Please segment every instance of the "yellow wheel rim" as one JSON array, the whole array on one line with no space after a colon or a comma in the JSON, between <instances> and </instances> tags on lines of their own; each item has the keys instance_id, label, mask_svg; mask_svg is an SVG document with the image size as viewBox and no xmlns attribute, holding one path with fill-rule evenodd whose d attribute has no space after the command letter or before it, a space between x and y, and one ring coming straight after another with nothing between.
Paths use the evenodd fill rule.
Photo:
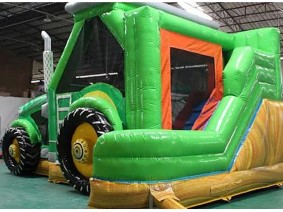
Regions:
<instances>
[{"instance_id":1,"label":"yellow wheel rim","mask_svg":"<svg viewBox=\"0 0 283 212\"><path fill-rule=\"evenodd\" d=\"M9 153L12 158L14 158L14 159L18 164L20 160L20 149L19 144L16 138L15 138L12 143L9 147Z\"/></svg>"},{"instance_id":2,"label":"yellow wheel rim","mask_svg":"<svg viewBox=\"0 0 283 212\"><path fill-rule=\"evenodd\" d=\"M73 134L71 144L72 158L75 166L78 171L84 176L88 178L92 176L92 164L93 146L94 146L96 142L98 137L96 132L93 127L89 124L85 122L81 124L75 129L75 130Z\"/></svg>"}]
</instances>

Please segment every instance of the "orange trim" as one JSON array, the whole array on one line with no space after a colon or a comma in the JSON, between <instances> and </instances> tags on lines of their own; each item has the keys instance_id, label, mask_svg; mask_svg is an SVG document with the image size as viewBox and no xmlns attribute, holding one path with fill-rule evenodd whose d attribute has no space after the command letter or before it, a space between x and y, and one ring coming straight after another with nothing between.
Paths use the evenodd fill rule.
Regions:
<instances>
[{"instance_id":1,"label":"orange trim","mask_svg":"<svg viewBox=\"0 0 283 212\"><path fill-rule=\"evenodd\" d=\"M222 57L222 49L220 45L215 44L204 41L172 32L160 28L161 44L161 69L162 91L162 129L172 129L172 119L171 90L171 86L170 53L170 47L180 49L199 54L212 57L214 58L215 78L215 89L213 93L213 97L217 100L221 99L223 94L222 71L223 70Z\"/></svg>"},{"instance_id":2,"label":"orange trim","mask_svg":"<svg viewBox=\"0 0 283 212\"><path fill-rule=\"evenodd\" d=\"M171 68L170 57L170 48L169 39L170 39L167 34L167 31L161 29L160 33L161 35L161 53L162 51L161 60L161 67L162 87L162 128L165 129L171 129L172 127L172 122L171 107L172 109L171 102L171 73L170 66Z\"/></svg>"}]
</instances>

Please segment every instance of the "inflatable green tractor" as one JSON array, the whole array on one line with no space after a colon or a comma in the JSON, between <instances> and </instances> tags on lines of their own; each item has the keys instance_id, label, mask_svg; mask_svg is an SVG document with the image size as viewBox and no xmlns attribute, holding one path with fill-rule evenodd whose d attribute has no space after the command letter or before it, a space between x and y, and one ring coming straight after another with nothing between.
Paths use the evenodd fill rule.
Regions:
<instances>
[{"instance_id":1,"label":"inflatable green tractor","mask_svg":"<svg viewBox=\"0 0 283 212\"><path fill-rule=\"evenodd\" d=\"M46 42L44 56L46 78L45 83L47 94L33 100L22 107L19 112L19 118L13 122L3 138L3 157L10 171L17 175L32 172L40 165L45 152L50 165L59 163L65 178L77 190L83 193L91 193L89 205L93 207L135 208L148 207L153 197L155 204L161 207L177 207L181 205L189 207L219 199L228 199L237 194L260 188L283 183L283 153L281 119L283 107L281 94L282 84L281 79L279 30L274 28L266 28L230 34L219 31L216 23L202 19L163 3L89 3L67 3L66 10L74 15L74 26L62 55L53 75L52 55L49 37L43 33ZM49 178L55 173L49 170Z\"/></svg>"}]
</instances>

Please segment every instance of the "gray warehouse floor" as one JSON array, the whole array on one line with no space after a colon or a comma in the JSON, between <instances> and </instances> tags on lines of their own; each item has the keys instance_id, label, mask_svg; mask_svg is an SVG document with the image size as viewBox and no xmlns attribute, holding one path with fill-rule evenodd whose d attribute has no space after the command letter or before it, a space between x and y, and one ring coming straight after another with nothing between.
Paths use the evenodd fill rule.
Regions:
<instances>
[{"instance_id":1,"label":"gray warehouse floor","mask_svg":"<svg viewBox=\"0 0 283 212\"><path fill-rule=\"evenodd\" d=\"M24 177L18 177L11 174L5 165L3 159L0 159L0 209L87 209L88 197L77 192L70 186L62 184L55 184L47 181L47 177L35 175ZM283 189L276 187L272 187L270 188L248 193L232 198L232 202L228 203L223 201L220 201L206 205L200 206L197 208L204 209L279 209L283 209Z\"/></svg>"},{"instance_id":2,"label":"gray warehouse floor","mask_svg":"<svg viewBox=\"0 0 283 212\"><path fill-rule=\"evenodd\" d=\"M16 176L9 172L2 158L0 160L0 209L87 209L88 197L77 192L71 186L62 184L56 184L48 182L47 177L35 175L31 176L21 177Z\"/></svg>"}]
</instances>

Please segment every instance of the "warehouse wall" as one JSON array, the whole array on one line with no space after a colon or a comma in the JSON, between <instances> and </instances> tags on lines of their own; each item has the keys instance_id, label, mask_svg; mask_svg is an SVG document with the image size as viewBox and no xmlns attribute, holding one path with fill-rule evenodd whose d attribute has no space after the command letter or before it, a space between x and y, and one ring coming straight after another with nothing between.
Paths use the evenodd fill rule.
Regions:
<instances>
[{"instance_id":1,"label":"warehouse wall","mask_svg":"<svg viewBox=\"0 0 283 212\"><path fill-rule=\"evenodd\" d=\"M33 59L32 76L32 80L36 80L43 79L43 64L38 62L34 60Z\"/></svg>"},{"instance_id":2,"label":"warehouse wall","mask_svg":"<svg viewBox=\"0 0 283 212\"><path fill-rule=\"evenodd\" d=\"M32 76L32 60L30 59L18 56L11 52L2 48L0 48L0 96L14 96L19 97L23 96L24 91L28 89L30 89L30 83Z\"/></svg>"},{"instance_id":3,"label":"warehouse wall","mask_svg":"<svg viewBox=\"0 0 283 212\"><path fill-rule=\"evenodd\" d=\"M11 122L17 118L18 118L18 111L19 107L23 105L25 103L31 99L26 98L12 97L6 97L0 96L0 139L2 139L2 138L5 133L6 129L10 126Z\"/></svg>"}]
</instances>

